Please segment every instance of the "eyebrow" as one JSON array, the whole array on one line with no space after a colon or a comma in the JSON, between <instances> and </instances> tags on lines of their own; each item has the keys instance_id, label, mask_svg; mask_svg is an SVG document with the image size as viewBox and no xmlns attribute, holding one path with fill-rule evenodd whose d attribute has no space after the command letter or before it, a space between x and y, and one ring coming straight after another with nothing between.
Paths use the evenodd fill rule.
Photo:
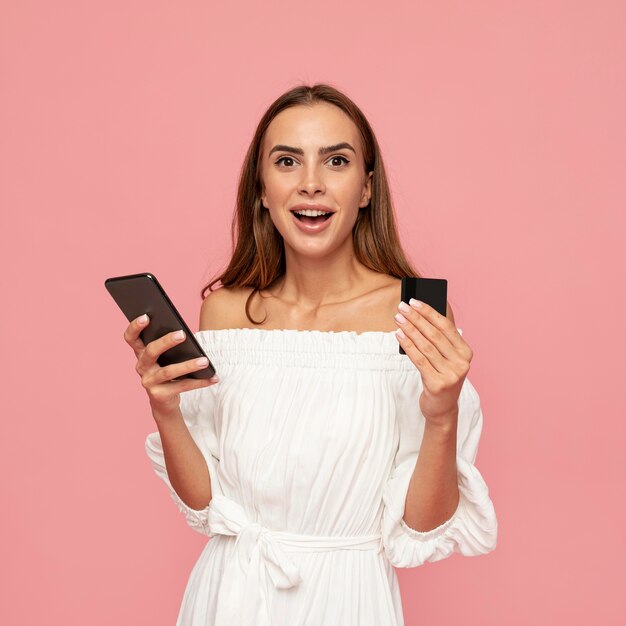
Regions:
<instances>
[{"instance_id":1,"label":"eyebrow","mask_svg":"<svg viewBox=\"0 0 626 626\"><path fill-rule=\"evenodd\" d=\"M342 142L337 144L325 147L321 147L317 153L321 156L338 150L345 149L350 150L356 154L356 152L352 146L346 142ZM282 151L289 152L300 155L304 155L304 149L280 144L278 144L271 149L268 156L277 151Z\"/></svg>"}]
</instances>

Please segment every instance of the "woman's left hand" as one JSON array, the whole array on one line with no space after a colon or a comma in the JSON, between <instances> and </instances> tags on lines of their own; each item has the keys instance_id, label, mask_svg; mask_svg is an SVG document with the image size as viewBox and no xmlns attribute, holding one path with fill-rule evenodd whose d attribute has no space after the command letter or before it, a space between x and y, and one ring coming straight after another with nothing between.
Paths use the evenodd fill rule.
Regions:
<instances>
[{"instance_id":1,"label":"woman's left hand","mask_svg":"<svg viewBox=\"0 0 626 626\"><path fill-rule=\"evenodd\" d=\"M458 413L458 400L463 383L469 370L473 353L470 347L458 332L454 322L441 314L427 304L411 299L409 305L401 301L395 320L399 327L396 333L397 339L411 361L420 371L423 383L423 390L419 400L421 411L428 423L440 427L449 427L456 424Z\"/></svg>"}]
</instances>

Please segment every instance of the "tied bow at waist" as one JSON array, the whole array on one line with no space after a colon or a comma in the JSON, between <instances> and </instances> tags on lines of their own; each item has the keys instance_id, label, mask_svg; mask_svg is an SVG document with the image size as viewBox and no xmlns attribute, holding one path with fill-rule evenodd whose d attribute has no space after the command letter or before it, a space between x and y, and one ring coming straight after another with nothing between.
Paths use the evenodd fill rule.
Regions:
<instances>
[{"instance_id":1,"label":"tied bow at waist","mask_svg":"<svg viewBox=\"0 0 626 626\"><path fill-rule=\"evenodd\" d=\"M382 540L380 535L344 537L330 537L295 534L279 531L272 531L250 520L241 505L220 494L215 494L210 502L208 520L210 531L217 535L236 536L234 557L227 565L223 574L217 608L215 626L271 626L272 622L266 589L268 574L276 589L286 589L296 586L302 581L299 571L287 554L295 552L315 552L341 550L382 550Z\"/></svg>"}]
</instances>

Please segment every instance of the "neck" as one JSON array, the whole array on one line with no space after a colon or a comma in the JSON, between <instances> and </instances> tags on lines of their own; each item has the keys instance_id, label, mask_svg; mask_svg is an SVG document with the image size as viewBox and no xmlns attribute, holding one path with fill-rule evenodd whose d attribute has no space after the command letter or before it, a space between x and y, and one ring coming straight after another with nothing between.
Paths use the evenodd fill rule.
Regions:
<instances>
[{"instance_id":1,"label":"neck","mask_svg":"<svg viewBox=\"0 0 626 626\"><path fill-rule=\"evenodd\" d=\"M288 248L285 249L286 271L273 294L281 299L307 312L314 311L325 305L346 301L356 294L362 281L370 271L356 259L351 239L344 248L318 259L302 256Z\"/></svg>"}]
</instances>

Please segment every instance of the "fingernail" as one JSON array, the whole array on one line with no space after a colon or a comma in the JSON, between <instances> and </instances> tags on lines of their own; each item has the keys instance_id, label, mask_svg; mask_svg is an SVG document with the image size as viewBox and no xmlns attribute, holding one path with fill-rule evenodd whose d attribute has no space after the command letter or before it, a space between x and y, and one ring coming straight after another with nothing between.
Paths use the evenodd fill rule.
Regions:
<instances>
[{"instance_id":1,"label":"fingernail","mask_svg":"<svg viewBox=\"0 0 626 626\"><path fill-rule=\"evenodd\" d=\"M196 365L199 366L204 366L208 365L208 359L205 357L199 357L195 362Z\"/></svg>"},{"instance_id":2,"label":"fingernail","mask_svg":"<svg viewBox=\"0 0 626 626\"><path fill-rule=\"evenodd\" d=\"M417 308L421 307L423 303L421 301L411 298L409 302L409 303L412 307Z\"/></svg>"},{"instance_id":3,"label":"fingernail","mask_svg":"<svg viewBox=\"0 0 626 626\"><path fill-rule=\"evenodd\" d=\"M180 340L184 339L184 332L181 330L178 331L177 330L173 336L173 338L176 340Z\"/></svg>"},{"instance_id":4,"label":"fingernail","mask_svg":"<svg viewBox=\"0 0 626 626\"><path fill-rule=\"evenodd\" d=\"M147 314L144 314L137 319L138 324L142 325L148 322L148 318Z\"/></svg>"},{"instance_id":5,"label":"fingernail","mask_svg":"<svg viewBox=\"0 0 626 626\"><path fill-rule=\"evenodd\" d=\"M407 304L404 302L400 302L400 303L398 306L399 309L404 312L407 313L411 311L411 307Z\"/></svg>"},{"instance_id":6,"label":"fingernail","mask_svg":"<svg viewBox=\"0 0 626 626\"><path fill-rule=\"evenodd\" d=\"M220 378L216 375L209 379L210 382L220 382Z\"/></svg>"},{"instance_id":7,"label":"fingernail","mask_svg":"<svg viewBox=\"0 0 626 626\"><path fill-rule=\"evenodd\" d=\"M398 323L403 324L407 322L407 319L399 313L395 315L395 318Z\"/></svg>"},{"instance_id":8,"label":"fingernail","mask_svg":"<svg viewBox=\"0 0 626 626\"><path fill-rule=\"evenodd\" d=\"M395 331L397 336L402 339L406 339L406 335L404 333L401 328L399 328Z\"/></svg>"}]
</instances>

